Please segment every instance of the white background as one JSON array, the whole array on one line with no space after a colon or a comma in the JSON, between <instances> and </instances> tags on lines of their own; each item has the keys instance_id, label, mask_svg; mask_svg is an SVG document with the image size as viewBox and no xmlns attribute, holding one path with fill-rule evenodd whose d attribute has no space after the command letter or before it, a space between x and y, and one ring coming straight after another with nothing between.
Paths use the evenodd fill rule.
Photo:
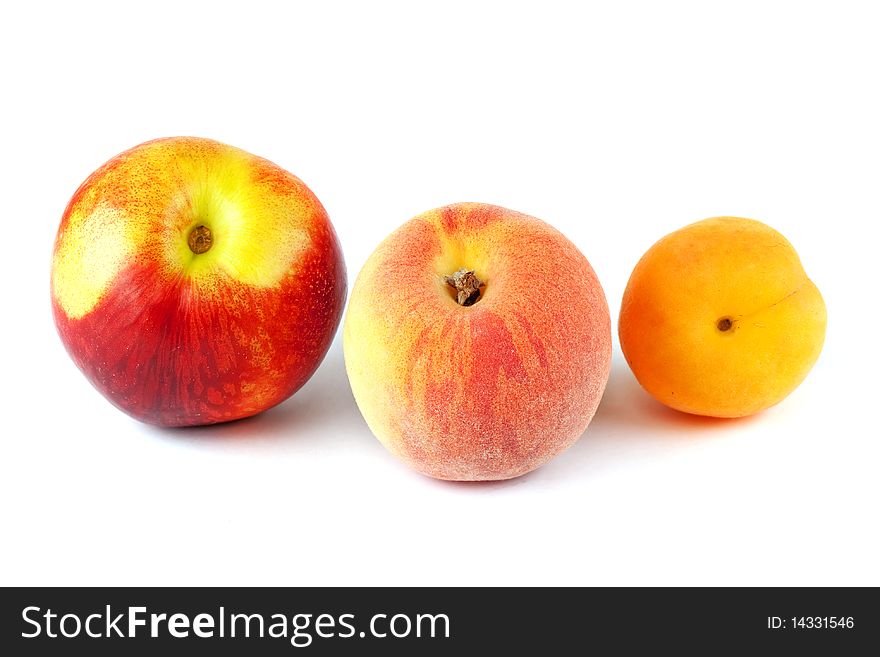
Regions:
<instances>
[{"instance_id":1,"label":"white background","mask_svg":"<svg viewBox=\"0 0 880 657\"><path fill-rule=\"evenodd\" d=\"M880 198L880 23L870 2L458 3L432 3L107 3L5 3L0 11L2 275L3 416L0 488L0 584L406 584L657 584L878 585L878 345L877 253ZM577 445L537 472L509 482L483 485L442 483L411 472L385 452L362 421L348 387L338 338L315 377L287 403L255 419L204 430L157 430L127 418L96 393L68 359L51 322L48 287L51 244L65 204L83 178L111 156L146 139L172 135L209 136L267 157L301 177L323 201L342 240L351 283L370 252L391 230L421 211L461 199L496 203L540 217L563 231L588 257L603 283L614 320L629 273L640 255L662 235L701 218L726 214L762 219L789 237L825 298L830 319L824 353L806 382L781 405L750 420L710 421L668 411L640 391L615 345L612 378L597 416Z\"/></svg>"}]
</instances>

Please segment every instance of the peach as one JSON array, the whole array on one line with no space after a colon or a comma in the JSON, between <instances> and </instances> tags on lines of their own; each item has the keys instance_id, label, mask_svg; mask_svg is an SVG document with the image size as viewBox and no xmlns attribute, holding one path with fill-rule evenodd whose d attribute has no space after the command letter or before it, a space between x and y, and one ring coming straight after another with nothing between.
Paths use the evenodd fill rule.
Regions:
<instances>
[{"instance_id":1,"label":"peach","mask_svg":"<svg viewBox=\"0 0 880 657\"><path fill-rule=\"evenodd\" d=\"M354 285L344 324L344 352L347 371L356 401L371 430L390 451L413 468L429 476L449 480L495 480L516 477L537 468L574 443L585 430L598 405L610 371L610 321L604 293L588 261L566 237L542 221L501 207L471 203L438 208L412 219L388 237L367 260Z\"/></svg>"},{"instance_id":2,"label":"peach","mask_svg":"<svg viewBox=\"0 0 880 657\"><path fill-rule=\"evenodd\" d=\"M635 267L623 296L619 322L621 349L640 384L657 400L675 409L694 414L729 418L751 415L779 403L802 382L819 356L825 336L826 312L822 296L806 274L794 248L780 233L760 222L743 218L726 217L703 220L668 235L651 247Z\"/></svg>"}]
</instances>

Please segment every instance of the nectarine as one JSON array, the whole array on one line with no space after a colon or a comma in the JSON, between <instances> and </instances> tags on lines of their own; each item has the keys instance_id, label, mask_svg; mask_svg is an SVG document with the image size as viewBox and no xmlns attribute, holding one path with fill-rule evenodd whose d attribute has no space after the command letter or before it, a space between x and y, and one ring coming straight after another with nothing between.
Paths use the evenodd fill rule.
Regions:
<instances>
[{"instance_id":1,"label":"nectarine","mask_svg":"<svg viewBox=\"0 0 880 657\"><path fill-rule=\"evenodd\" d=\"M57 329L70 355L92 384L116 406L144 422L167 426L210 424L253 415L285 400L309 378L327 351L340 319L346 288L344 264L337 237L322 205L303 182L271 162L206 138L169 138L145 143L118 155L91 174L74 195L63 215L55 243L51 280L52 305Z\"/></svg>"}]
</instances>

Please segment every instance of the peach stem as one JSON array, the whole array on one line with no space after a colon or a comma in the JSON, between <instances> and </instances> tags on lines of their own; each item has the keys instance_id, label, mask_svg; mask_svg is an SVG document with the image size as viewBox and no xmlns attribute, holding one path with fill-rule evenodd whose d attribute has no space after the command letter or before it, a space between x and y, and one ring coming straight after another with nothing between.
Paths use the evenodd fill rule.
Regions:
<instances>
[{"instance_id":1,"label":"peach stem","mask_svg":"<svg viewBox=\"0 0 880 657\"><path fill-rule=\"evenodd\" d=\"M451 276L445 277L445 282L457 291L457 295L456 300L459 305L466 306L472 305L478 301L480 297L480 288L485 285L475 275L474 270L462 269L457 271Z\"/></svg>"}]
</instances>

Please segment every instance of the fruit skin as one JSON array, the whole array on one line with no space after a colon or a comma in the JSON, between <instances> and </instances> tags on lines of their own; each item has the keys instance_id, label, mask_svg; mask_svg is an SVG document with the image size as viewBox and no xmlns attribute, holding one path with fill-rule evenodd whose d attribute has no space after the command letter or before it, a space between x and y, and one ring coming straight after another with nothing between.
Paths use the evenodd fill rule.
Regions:
<instances>
[{"instance_id":1,"label":"fruit skin","mask_svg":"<svg viewBox=\"0 0 880 657\"><path fill-rule=\"evenodd\" d=\"M664 237L647 251L634 269L624 294L619 321L619 338L624 355L641 385L655 398L670 407L693 414L729 418L751 415L780 402L802 382L818 358L824 341L826 318L825 304L816 286L809 280L793 247L780 233L758 221L732 217L720 217L700 221Z\"/></svg>"},{"instance_id":2,"label":"fruit skin","mask_svg":"<svg viewBox=\"0 0 880 657\"><path fill-rule=\"evenodd\" d=\"M146 142L114 157L87 178L66 207L55 242L51 278L52 307L58 332L70 356L91 382L110 402L139 420L163 427L210 424L254 415L288 398L309 378L324 357L340 320L346 285L344 264L338 240L322 205L302 181L267 160L209 139L177 137ZM205 224L213 234L213 246L205 253L194 253L187 244L191 230Z\"/></svg>"},{"instance_id":3,"label":"fruit skin","mask_svg":"<svg viewBox=\"0 0 880 657\"><path fill-rule=\"evenodd\" d=\"M498 206L464 203L435 209L410 220L381 243L360 272L351 295L343 331L345 362L354 396L371 430L390 451L416 470L433 477L450 480L489 480L513 478L540 466L574 443L586 428L598 405L609 374L611 337L609 313L602 287L585 257L561 233L537 219ZM470 306L460 306L444 278L464 268L471 270L485 283L480 300Z\"/></svg>"}]
</instances>

